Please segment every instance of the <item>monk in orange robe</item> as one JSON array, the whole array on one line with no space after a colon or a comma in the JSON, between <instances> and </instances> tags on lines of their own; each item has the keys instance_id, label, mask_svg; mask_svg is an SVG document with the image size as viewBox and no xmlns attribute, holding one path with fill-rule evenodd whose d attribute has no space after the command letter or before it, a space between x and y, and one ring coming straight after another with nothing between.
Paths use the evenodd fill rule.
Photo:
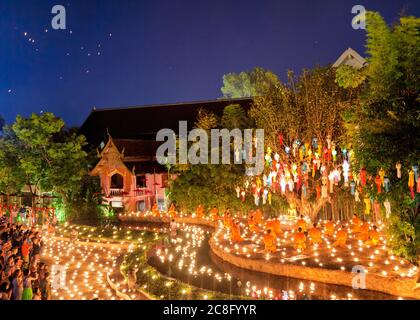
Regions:
<instances>
[{"instance_id":1,"label":"monk in orange robe","mask_svg":"<svg viewBox=\"0 0 420 320\"><path fill-rule=\"evenodd\" d=\"M302 215L300 215L300 217L297 221L295 226L295 230L298 230L300 227L304 233L305 232L307 228L306 225L306 221L304 220L304 216Z\"/></svg>"},{"instance_id":2,"label":"monk in orange robe","mask_svg":"<svg viewBox=\"0 0 420 320\"><path fill-rule=\"evenodd\" d=\"M380 236L378 230L377 232L377 227L375 224L370 231L368 233L368 239L369 239L366 243L366 244L371 246L375 246L379 243L380 239Z\"/></svg>"},{"instance_id":3,"label":"monk in orange robe","mask_svg":"<svg viewBox=\"0 0 420 320\"><path fill-rule=\"evenodd\" d=\"M225 212L224 215L223 219L223 223L226 228L230 229L232 225L232 219L229 207Z\"/></svg>"},{"instance_id":4,"label":"monk in orange robe","mask_svg":"<svg viewBox=\"0 0 420 320\"><path fill-rule=\"evenodd\" d=\"M261 224L263 221L263 215L260 209L258 209L255 211L254 218L254 222L257 224Z\"/></svg>"},{"instance_id":5,"label":"monk in orange robe","mask_svg":"<svg viewBox=\"0 0 420 320\"><path fill-rule=\"evenodd\" d=\"M216 222L219 220L219 211L217 207L215 206L210 210L210 214L213 221Z\"/></svg>"},{"instance_id":6,"label":"monk in orange robe","mask_svg":"<svg viewBox=\"0 0 420 320\"><path fill-rule=\"evenodd\" d=\"M351 230L353 233L357 233L360 232L360 228L362 224L362 222L358 217L356 214L354 214L352 219L351 220L352 225Z\"/></svg>"},{"instance_id":7,"label":"monk in orange robe","mask_svg":"<svg viewBox=\"0 0 420 320\"><path fill-rule=\"evenodd\" d=\"M322 235L321 231L317 228L317 223L314 223L312 228L308 230L310 231L308 233L310 239L310 243L313 244L318 244L322 243Z\"/></svg>"},{"instance_id":8,"label":"monk in orange robe","mask_svg":"<svg viewBox=\"0 0 420 320\"><path fill-rule=\"evenodd\" d=\"M342 226L340 230L337 233L337 238L333 245L335 247L343 247L346 245L347 237L348 236L347 231L345 228L345 226Z\"/></svg>"},{"instance_id":9,"label":"monk in orange robe","mask_svg":"<svg viewBox=\"0 0 420 320\"><path fill-rule=\"evenodd\" d=\"M335 228L335 224L332 220L331 218L325 225L325 234L328 236L333 236L334 234Z\"/></svg>"},{"instance_id":10,"label":"monk in orange robe","mask_svg":"<svg viewBox=\"0 0 420 320\"><path fill-rule=\"evenodd\" d=\"M172 219L176 217L176 209L174 203L172 203L170 207L168 212L171 218Z\"/></svg>"},{"instance_id":11,"label":"monk in orange robe","mask_svg":"<svg viewBox=\"0 0 420 320\"><path fill-rule=\"evenodd\" d=\"M243 240L240 229L239 221L234 221L233 223L232 221L231 236L231 241L234 242L242 242Z\"/></svg>"},{"instance_id":12,"label":"monk in orange robe","mask_svg":"<svg viewBox=\"0 0 420 320\"><path fill-rule=\"evenodd\" d=\"M250 231L254 233L259 233L260 231L260 229L255 221L255 213L254 211L250 211L248 215L248 226Z\"/></svg>"},{"instance_id":13,"label":"monk in orange robe","mask_svg":"<svg viewBox=\"0 0 420 320\"><path fill-rule=\"evenodd\" d=\"M274 236L279 237L282 235L283 231L282 232L280 221L277 219L273 219L275 220L270 220L266 222L266 230L271 229Z\"/></svg>"},{"instance_id":14,"label":"monk in orange robe","mask_svg":"<svg viewBox=\"0 0 420 320\"><path fill-rule=\"evenodd\" d=\"M160 217L160 214L157 203L153 203L155 204L152 207L152 214L156 217Z\"/></svg>"},{"instance_id":15,"label":"monk in orange robe","mask_svg":"<svg viewBox=\"0 0 420 320\"><path fill-rule=\"evenodd\" d=\"M302 228L299 227L297 231L297 233L294 237L294 245L295 249L305 250L306 248L306 237L304 233Z\"/></svg>"},{"instance_id":16,"label":"monk in orange robe","mask_svg":"<svg viewBox=\"0 0 420 320\"><path fill-rule=\"evenodd\" d=\"M198 218L204 218L204 207L200 204L199 204L196 210L196 214Z\"/></svg>"},{"instance_id":17,"label":"monk in orange robe","mask_svg":"<svg viewBox=\"0 0 420 320\"><path fill-rule=\"evenodd\" d=\"M367 241L369 237L369 226L368 222L364 222L360 227L359 231L358 240L365 241Z\"/></svg>"},{"instance_id":18,"label":"monk in orange robe","mask_svg":"<svg viewBox=\"0 0 420 320\"><path fill-rule=\"evenodd\" d=\"M271 229L268 229L265 234L263 238L264 245L265 247L265 251L271 253L275 253L276 251L276 236L274 235L273 234Z\"/></svg>"}]
</instances>

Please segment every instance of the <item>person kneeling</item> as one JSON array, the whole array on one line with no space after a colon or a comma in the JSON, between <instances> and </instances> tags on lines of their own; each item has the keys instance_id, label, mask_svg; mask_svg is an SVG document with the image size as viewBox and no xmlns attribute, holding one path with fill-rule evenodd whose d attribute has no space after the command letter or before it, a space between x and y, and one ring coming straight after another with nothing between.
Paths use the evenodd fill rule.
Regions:
<instances>
[{"instance_id":1,"label":"person kneeling","mask_svg":"<svg viewBox=\"0 0 420 320\"><path fill-rule=\"evenodd\" d=\"M313 226L314 227L310 229L308 233L309 235L311 245L312 244L318 244L322 243L322 236L321 232L317 227L317 223L314 223Z\"/></svg>"},{"instance_id":2,"label":"person kneeling","mask_svg":"<svg viewBox=\"0 0 420 320\"><path fill-rule=\"evenodd\" d=\"M295 235L294 240L294 245L295 249L305 250L306 248L306 237L304 233L302 228L299 227L298 229L298 233Z\"/></svg>"},{"instance_id":3,"label":"person kneeling","mask_svg":"<svg viewBox=\"0 0 420 320\"><path fill-rule=\"evenodd\" d=\"M268 229L266 232L265 236L264 234L263 240L265 247L265 251L269 253L275 253L276 251L276 236L274 235L273 234L271 229Z\"/></svg>"},{"instance_id":4,"label":"person kneeling","mask_svg":"<svg viewBox=\"0 0 420 320\"><path fill-rule=\"evenodd\" d=\"M334 243L333 246L336 247L342 247L346 245L347 237L347 231L345 228L345 226L342 226L340 230L337 233L337 239Z\"/></svg>"}]
</instances>

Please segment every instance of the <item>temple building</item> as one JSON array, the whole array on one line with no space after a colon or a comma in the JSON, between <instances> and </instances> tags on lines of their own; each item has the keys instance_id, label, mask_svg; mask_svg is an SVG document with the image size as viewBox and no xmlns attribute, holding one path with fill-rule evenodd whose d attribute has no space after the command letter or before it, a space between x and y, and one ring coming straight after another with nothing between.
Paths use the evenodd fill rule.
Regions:
<instances>
[{"instance_id":1,"label":"temple building","mask_svg":"<svg viewBox=\"0 0 420 320\"><path fill-rule=\"evenodd\" d=\"M99 178L105 203L117 210L132 212L150 210L155 202L161 209L165 209L167 205L167 191L169 180L177 177L156 161L156 150L161 142L156 142L156 135L159 130L167 128L177 132L179 127L179 121L187 121L189 130L193 128L197 118L199 110L203 109L221 116L225 107L232 104L238 104L247 110L252 103L252 99L220 99L220 100L183 103L107 109L100 109L94 108L78 131L86 137L91 147L97 148L98 156L98 162L90 172L91 176Z\"/></svg>"}]
</instances>

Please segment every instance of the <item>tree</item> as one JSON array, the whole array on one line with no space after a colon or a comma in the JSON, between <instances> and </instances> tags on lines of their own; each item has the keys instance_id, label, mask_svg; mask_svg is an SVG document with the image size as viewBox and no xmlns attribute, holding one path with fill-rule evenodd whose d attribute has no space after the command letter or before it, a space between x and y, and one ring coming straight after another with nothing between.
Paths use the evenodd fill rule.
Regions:
<instances>
[{"instance_id":1,"label":"tree","mask_svg":"<svg viewBox=\"0 0 420 320\"><path fill-rule=\"evenodd\" d=\"M369 55L367 69L363 71L366 76L366 83L363 87L360 101L347 113L346 124L348 135L354 147L355 157L354 165L357 171L364 167L371 177L375 177L381 168L386 171L386 175L390 180L391 188L389 192L378 194L371 184L364 192L383 203L386 199L390 200L393 213L389 222L389 230L391 246L396 253L416 262L416 252L419 248L420 238L419 209L419 193L412 199L408 186L408 171L419 164L420 154L420 138L418 133L420 125L419 93L420 87L420 19L412 17L402 17L398 23L390 28L377 12L368 12L367 17L367 51ZM398 179L396 172L396 165L399 161L402 166L402 179Z\"/></svg>"},{"instance_id":2,"label":"tree","mask_svg":"<svg viewBox=\"0 0 420 320\"><path fill-rule=\"evenodd\" d=\"M23 185L27 185L33 196L38 190L53 192L61 196L66 204L70 202L80 186L83 178L87 173L86 152L82 150L86 139L72 130L65 129L63 120L56 117L51 113L45 113L41 115L32 114L29 118L17 117L13 125L5 127L4 134L0 142L0 185L1 191L7 193L19 193Z\"/></svg>"},{"instance_id":3,"label":"tree","mask_svg":"<svg viewBox=\"0 0 420 320\"><path fill-rule=\"evenodd\" d=\"M223 86L221 90L225 98L241 98L263 96L267 94L267 92L280 85L280 81L276 75L270 71L269 71L259 67L247 72L242 72L238 74L234 73L230 73L223 76Z\"/></svg>"},{"instance_id":4,"label":"tree","mask_svg":"<svg viewBox=\"0 0 420 320\"><path fill-rule=\"evenodd\" d=\"M312 148L312 140L317 138L317 143L325 146L328 139L338 142L344 131L343 122L341 114L350 107L352 100L349 90L344 89L337 85L335 70L330 67L325 67L308 70L303 70L302 74L298 77L289 71L287 84L273 88L264 96L255 98L249 114L259 128L265 129L265 146L270 148L271 152L279 155L280 162L285 164L290 168L295 165L300 168L301 158L298 150L306 144L306 148ZM309 177L307 193L295 192L285 193L286 200L294 207L298 209L301 213L309 215L314 218L326 202L337 201L338 197L326 199L314 197L316 193L315 186L320 183L320 175ZM267 167L266 176L270 174L271 169ZM327 169L330 170L334 166L331 162ZM297 148L295 152L290 151L295 147ZM308 166L312 165L310 160Z\"/></svg>"},{"instance_id":5,"label":"tree","mask_svg":"<svg viewBox=\"0 0 420 320\"><path fill-rule=\"evenodd\" d=\"M179 175L176 180L172 181L170 188L171 189L170 196L171 201L175 202L180 209L187 211L194 211L198 204L201 204L208 208L215 206L224 209L228 207L240 210L251 207L252 203L251 199L244 203L236 196L236 186L244 183L245 177L245 165L236 165L232 163L231 165L219 164L176 165L173 171ZM240 105L233 104L225 107L220 123L216 114L200 109L195 127L205 129L210 137L210 130L221 126L223 128L245 128L249 121L245 112Z\"/></svg>"}]
</instances>

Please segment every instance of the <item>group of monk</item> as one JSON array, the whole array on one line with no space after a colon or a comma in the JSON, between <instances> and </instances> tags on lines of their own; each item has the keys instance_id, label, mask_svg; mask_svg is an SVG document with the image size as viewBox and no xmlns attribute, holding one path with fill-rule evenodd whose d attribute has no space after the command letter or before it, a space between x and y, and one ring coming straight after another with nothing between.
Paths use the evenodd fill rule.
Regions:
<instances>
[{"instance_id":1,"label":"group of monk","mask_svg":"<svg viewBox=\"0 0 420 320\"><path fill-rule=\"evenodd\" d=\"M370 228L369 223L365 221L365 222L361 221L356 214L355 214L351 220L352 225L351 229L352 233L356 234L358 235L357 240L365 242L368 245L372 246L376 246L380 241L380 237L377 226L373 224L372 228Z\"/></svg>"},{"instance_id":2,"label":"group of monk","mask_svg":"<svg viewBox=\"0 0 420 320\"><path fill-rule=\"evenodd\" d=\"M323 228L318 227L318 223L313 223L312 227L308 228L308 224L303 215L300 215L293 228L293 242L295 250L304 251L307 247L307 242L311 245L321 245L324 237L334 238L333 247L345 247L347 244L349 231L358 237L355 239L362 241L371 246L376 246L380 241L379 232L374 224L371 228L368 222L363 222L355 213L350 221L349 229L345 225L337 226L335 222L331 219L326 221ZM263 238L264 246L264 250L269 253L276 253L277 239L283 235L283 231L279 219L264 219L262 211L259 209L249 211L247 222L248 228L251 233L258 234L264 232ZM230 240L235 243L244 241L241 231L241 224L239 220L233 217L229 207L225 210L222 216L219 215L219 209L215 206L209 211L209 215L212 221L216 222L222 220L224 227L230 231ZM203 205L199 204L196 209L196 217L201 219L205 217L205 209ZM171 204L168 213L172 219L176 217L176 209L174 204ZM161 216L156 203L151 210L155 216Z\"/></svg>"},{"instance_id":3,"label":"group of monk","mask_svg":"<svg viewBox=\"0 0 420 320\"><path fill-rule=\"evenodd\" d=\"M356 214L354 214L350 222L350 232L357 235L357 240L363 241L368 245L375 246L379 243L380 239L379 233L376 226L374 224L371 229L368 222L362 222ZM344 224L339 227L336 232L336 225L331 219L324 224L324 235L327 237L336 237L332 247L345 247L347 244L349 232ZM295 249L305 250L306 246L306 223L301 215L300 218L297 222L295 228L297 232L294 238ZM318 245L322 243L322 232L318 227L317 223L314 223L312 228L309 229L307 233L310 244L314 244Z\"/></svg>"}]
</instances>

